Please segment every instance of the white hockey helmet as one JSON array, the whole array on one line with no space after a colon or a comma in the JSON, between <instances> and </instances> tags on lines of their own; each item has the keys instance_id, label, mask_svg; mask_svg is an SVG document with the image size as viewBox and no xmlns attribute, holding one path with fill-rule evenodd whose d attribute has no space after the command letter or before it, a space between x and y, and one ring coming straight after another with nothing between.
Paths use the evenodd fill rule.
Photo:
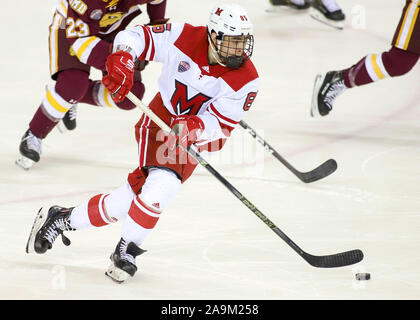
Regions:
<instances>
[{"instance_id":1,"label":"white hockey helmet","mask_svg":"<svg viewBox=\"0 0 420 320\"><path fill-rule=\"evenodd\" d=\"M213 54L219 64L233 68L238 68L252 55L254 42L253 33L253 26L248 15L242 7L236 4L223 3L215 6L211 12L208 24L207 25L209 41L213 49ZM233 48L238 47L240 44L242 53L240 55L227 53ZM212 32L216 33L216 42L213 42L211 36ZM234 37L242 39L238 44L238 39L235 41L229 41Z\"/></svg>"}]
</instances>

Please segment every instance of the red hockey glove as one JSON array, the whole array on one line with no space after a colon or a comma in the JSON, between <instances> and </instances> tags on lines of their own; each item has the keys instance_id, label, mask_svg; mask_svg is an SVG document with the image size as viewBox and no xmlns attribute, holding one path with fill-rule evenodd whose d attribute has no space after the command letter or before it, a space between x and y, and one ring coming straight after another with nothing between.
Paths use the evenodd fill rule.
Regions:
<instances>
[{"instance_id":1,"label":"red hockey glove","mask_svg":"<svg viewBox=\"0 0 420 320\"><path fill-rule=\"evenodd\" d=\"M133 84L134 64L132 57L129 53L122 51L118 51L108 56L106 63L106 67L108 74L102 78L102 82L108 90L116 103L123 101L130 90Z\"/></svg>"},{"instance_id":2,"label":"red hockey glove","mask_svg":"<svg viewBox=\"0 0 420 320\"><path fill-rule=\"evenodd\" d=\"M164 143L166 144L170 153L174 153L177 155L183 152L184 150L195 142L196 142L199 136L204 129L204 123L199 117L195 116L179 116L172 122L171 127L171 131L166 138Z\"/></svg>"}]
</instances>

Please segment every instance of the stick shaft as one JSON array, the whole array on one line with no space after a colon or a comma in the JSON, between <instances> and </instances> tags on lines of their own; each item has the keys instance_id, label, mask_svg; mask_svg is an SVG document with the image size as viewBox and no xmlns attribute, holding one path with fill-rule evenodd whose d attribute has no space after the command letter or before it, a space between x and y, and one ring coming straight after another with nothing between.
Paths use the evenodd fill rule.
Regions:
<instances>
[{"instance_id":1,"label":"stick shaft","mask_svg":"<svg viewBox=\"0 0 420 320\"><path fill-rule=\"evenodd\" d=\"M275 157L282 163L291 171L296 175L299 177L299 171L298 171L286 160L266 141L259 135L258 135L254 129L253 129L246 123L243 120L239 122L240 126L243 128L253 136L259 143L263 145L265 149Z\"/></svg>"},{"instance_id":2,"label":"stick shaft","mask_svg":"<svg viewBox=\"0 0 420 320\"><path fill-rule=\"evenodd\" d=\"M282 231L266 216L254 205L238 190L225 178L216 170L199 154L194 145L190 146L186 151L194 158L218 180L232 193L252 212L262 221L275 233L306 261L310 264L316 267L332 267L327 264L319 263L314 263L314 259L323 261L326 256L315 257L305 252ZM126 97L129 99L143 111L145 115L149 117L154 122L163 130L167 133L172 129L164 122L140 100L133 94L130 91ZM344 259L334 266L341 266L355 263L359 261L354 260L350 261L346 261L347 254L337 254L339 255L344 255ZM337 255L332 255L333 257Z\"/></svg>"},{"instance_id":3,"label":"stick shaft","mask_svg":"<svg viewBox=\"0 0 420 320\"><path fill-rule=\"evenodd\" d=\"M239 122L240 126L248 132L252 136L271 154L277 159L298 178L304 183L308 183L313 182L326 177L332 173L337 169L337 164L335 160L331 159L327 160L316 168L308 172L301 172L293 166L285 159L266 141L259 135L257 134L255 130L250 127L247 123L242 120Z\"/></svg>"}]
</instances>

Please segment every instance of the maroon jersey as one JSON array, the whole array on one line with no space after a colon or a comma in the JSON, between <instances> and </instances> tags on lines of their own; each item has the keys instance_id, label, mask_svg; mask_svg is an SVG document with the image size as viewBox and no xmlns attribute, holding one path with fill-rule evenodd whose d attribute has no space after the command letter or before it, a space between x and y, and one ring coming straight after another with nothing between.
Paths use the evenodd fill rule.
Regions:
<instances>
[{"instance_id":1,"label":"maroon jersey","mask_svg":"<svg viewBox=\"0 0 420 320\"><path fill-rule=\"evenodd\" d=\"M164 20L166 4L166 0L63 0L59 0L57 7L57 14L61 28L66 30L66 37L70 45L70 54L75 56L83 63L101 70L105 70L105 64L113 39L117 33L125 28L141 11L138 5L147 4L147 10L149 17L151 23L158 22Z\"/></svg>"},{"instance_id":2,"label":"maroon jersey","mask_svg":"<svg viewBox=\"0 0 420 320\"><path fill-rule=\"evenodd\" d=\"M392 45L396 47L413 53L420 54L420 19L419 14L420 8L420 0L406 0L406 4L404 8L396 31L395 32L392 42Z\"/></svg>"}]
</instances>

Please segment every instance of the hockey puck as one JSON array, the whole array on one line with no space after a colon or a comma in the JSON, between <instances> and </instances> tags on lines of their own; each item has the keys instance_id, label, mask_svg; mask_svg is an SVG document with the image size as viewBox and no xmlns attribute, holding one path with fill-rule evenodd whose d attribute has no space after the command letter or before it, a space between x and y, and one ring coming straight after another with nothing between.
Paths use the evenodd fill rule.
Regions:
<instances>
[{"instance_id":1,"label":"hockey puck","mask_svg":"<svg viewBox=\"0 0 420 320\"><path fill-rule=\"evenodd\" d=\"M355 276L357 280L369 280L370 278L370 273L357 273Z\"/></svg>"}]
</instances>

